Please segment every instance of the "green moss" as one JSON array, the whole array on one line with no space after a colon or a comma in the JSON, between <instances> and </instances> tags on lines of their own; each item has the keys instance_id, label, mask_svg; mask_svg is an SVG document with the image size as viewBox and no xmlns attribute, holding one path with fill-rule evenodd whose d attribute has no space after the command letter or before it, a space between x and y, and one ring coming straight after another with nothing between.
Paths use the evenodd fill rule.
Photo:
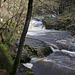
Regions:
<instances>
[{"instance_id":1,"label":"green moss","mask_svg":"<svg viewBox=\"0 0 75 75\"><path fill-rule=\"evenodd\" d=\"M8 53L8 46L5 44L1 43L0 46L0 61L1 59L0 64L0 69L4 69L8 72L10 72L12 68L13 61L11 57Z\"/></svg>"},{"instance_id":2,"label":"green moss","mask_svg":"<svg viewBox=\"0 0 75 75\"><path fill-rule=\"evenodd\" d=\"M32 47L28 45L25 45L23 49L23 53L25 53L29 56L37 56L37 51Z\"/></svg>"},{"instance_id":3,"label":"green moss","mask_svg":"<svg viewBox=\"0 0 75 75\"><path fill-rule=\"evenodd\" d=\"M52 54L52 49L51 51L50 47L46 47L48 48L42 48L42 49L37 52L39 53L37 53L39 57L41 57L49 55L51 52Z\"/></svg>"},{"instance_id":4,"label":"green moss","mask_svg":"<svg viewBox=\"0 0 75 75\"><path fill-rule=\"evenodd\" d=\"M25 67L23 67L24 70L27 75L34 75L34 73L32 72L33 71Z\"/></svg>"},{"instance_id":5,"label":"green moss","mask_svg":"<svg viewBox=\"0 0 75 75\"><path fill-rule=\"evenodd\" d=\"M4 41L6 42L10 41L10 40L12 37L10 32L8 32L8 34Z\"/></svg>"},{"instance_id":6,"label":"green moss","mask_svg":"<svg viewBox=\"0 0 75 75\"><path fill-rule=\"evenodd\" d=\"M0 47L1 49L5 51L6 49L7 51L8 46L2 43L1 42Z\"/></svg>"}]
</instances>

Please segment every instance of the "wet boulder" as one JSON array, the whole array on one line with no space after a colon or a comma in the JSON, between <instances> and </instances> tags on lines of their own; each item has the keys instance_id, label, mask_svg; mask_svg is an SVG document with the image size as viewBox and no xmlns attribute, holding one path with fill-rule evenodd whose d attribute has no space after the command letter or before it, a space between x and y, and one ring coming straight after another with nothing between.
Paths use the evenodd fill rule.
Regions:
<instances>
[{"instance_id":1,"label":"wet boulder","mask_svg":"<svg viewBox=\"0 0 75 75\"><path fill-rule=\"evenodd\" d=\"M60 50L63 49L70 50L71 51L75 51L75 42L74 38L70 39L69 40L67 39L68 40L60 39L62 40L57 40L56 43Z\"/></svg>"}]
</instances>

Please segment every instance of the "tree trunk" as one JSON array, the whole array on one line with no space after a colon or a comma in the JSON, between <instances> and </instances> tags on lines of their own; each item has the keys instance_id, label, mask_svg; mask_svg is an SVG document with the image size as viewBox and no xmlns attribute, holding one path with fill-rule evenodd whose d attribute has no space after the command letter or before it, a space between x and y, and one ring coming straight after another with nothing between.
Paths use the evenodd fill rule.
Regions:
<instances>
[{"instance_id":1,"label":"tree trunk","mask_svg":"<svg viewBox=\"0 0 75 75\"><path fill-rule=\"evenodd\" d=\"M21 36L19 45L18 50L18 52L14 63L13 70L11 75L15 75L19 64L20 62L21 55L22 53L23 45L25 41L25 37L27 33L30 21L32 12L32 8L33 0L29 0L28 7L28 9L25 23L23 31Z\"/></svg>"}]
</instances>

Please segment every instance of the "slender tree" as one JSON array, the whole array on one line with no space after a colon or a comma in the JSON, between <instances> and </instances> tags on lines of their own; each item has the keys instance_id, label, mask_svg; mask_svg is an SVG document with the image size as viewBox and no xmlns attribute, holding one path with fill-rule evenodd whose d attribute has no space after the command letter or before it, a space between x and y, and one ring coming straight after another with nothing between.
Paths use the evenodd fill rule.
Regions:
<instances>
[{"instance_id":1,"label":"slender tree","mask_svg":"<svg viewBox=\"0 0 75 75\"><path fill-rule=\"evenodd\" d=\"M29 0L28 5L28 9L25 23L24 27L20 40L19 47L18 48L18 52L14 63L13 70L11 75L15 75L19 64L20 62L21 55L22 53L23 45L25 41L25 37L27 33L30 21L32 12L32 8L33 0Z\"/></svg>"}]
</instances>

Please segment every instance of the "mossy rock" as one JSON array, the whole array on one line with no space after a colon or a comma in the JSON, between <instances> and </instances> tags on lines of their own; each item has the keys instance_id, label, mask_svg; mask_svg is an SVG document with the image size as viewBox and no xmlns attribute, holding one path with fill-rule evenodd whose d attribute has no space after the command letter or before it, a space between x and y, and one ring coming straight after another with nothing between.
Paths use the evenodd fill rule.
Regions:
<instances>
[{"instance_id":1,"label":"mossy rock","mask_svg":"<svg viewBox=\"0 0 75 75\"><path fill-rule=\"evenodd\" d=\"M28 54L22 53L20 63L25 63L30 62L31 58L27 55Z\"/></svg>"},{"instance_id":2,"label":"mossy rock","mask_svg":"<svg viewBox=\"0 0 75 75\"><path fill-rule=\"evenodd\" d=\"M24 71L28 74L26 75L34 75L34 73L32 72L33 71L23 66Z\"/></svg>"},{"instance_id":3,"label":"mossy rock","mask_svg":"<svg viewBox=\"0 0 75 75\"><path fill-rule=\"evenodd\" d=\"M26 53L28 54L26 55L29 55L31 57L37 56L41 57L49 55L51 52L52 54L52 51L50 47L44 42L40 40L31 38L26 38L25 41L26 39L25 44L26 46L27 44L27 47L25 46L23 51Z\"/></svg>"},{"instance_id":4,"label":"mossy rock","mask_svg":"<svg viewBox=\"0 0 75 75\"><path fill-rule=\"evenodd\" d=\"M24 53L26 54L24 55L33 56L37 56L37 52L34 47L28 45L24 45L23 52Z\"/></svg>"},{"instance_id":5,"label":"mossy rock","mask_svg":"<svg viewBox=\"0 0 75 75\"><path fill-rule=\"evenodd\" d=\"M34 75L34 74L31 69L30 69L26 67L22 64L21 64L19 68L19 70L18 70L16 75L20 74L19 73L19 71L21 75Z\"/></svg>"},{"instance_id":6,"label":"mossy rock","mask_svg":"<svg viewBox=\"0 0 75 75\"><path fill-rule=\"evenodd\" d=\"M48 48L43 48L39 51L37 53L39 57L43 57L48 55L53 52L50 52L50 49L51 51L50 47L46 47Z\"/></svg>"}]
</instances>

